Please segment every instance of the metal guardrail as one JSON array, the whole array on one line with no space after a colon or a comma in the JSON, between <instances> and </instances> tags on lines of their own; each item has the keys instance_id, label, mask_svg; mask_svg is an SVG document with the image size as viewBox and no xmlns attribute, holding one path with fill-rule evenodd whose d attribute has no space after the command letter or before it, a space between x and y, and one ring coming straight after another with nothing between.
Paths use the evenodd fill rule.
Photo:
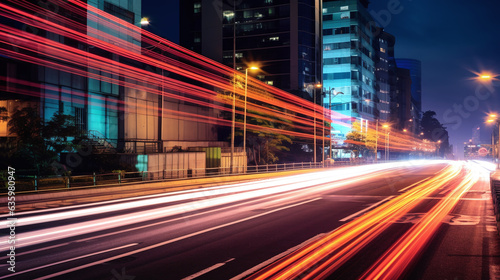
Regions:
<instances>
[{"instance_id":1,"label":"metal guardrail","mask_svg":"<svg viewBox=\"0 0 500 280\"><path fill-rule=\"evenodd\" d=\"M45 190L54 189L67 189L79 187L100 187L104 186L128 184L147 181L152 182L198 178L206 178L213 177L278 172L292 170L326 168L333 167L357 165L361 164L372 163L368 161L337 161L333 164L308 162L273 164L253 166L233 166L234 173L228 168L221 168L175 169L156 171L132 172L117 172L101 174L66 176L49 176L45 177L29 176L17 176L16 181L16 192ZM7 193L7 189L3 183L0 187L0 194Z\"/></svg>"}]
</instances>

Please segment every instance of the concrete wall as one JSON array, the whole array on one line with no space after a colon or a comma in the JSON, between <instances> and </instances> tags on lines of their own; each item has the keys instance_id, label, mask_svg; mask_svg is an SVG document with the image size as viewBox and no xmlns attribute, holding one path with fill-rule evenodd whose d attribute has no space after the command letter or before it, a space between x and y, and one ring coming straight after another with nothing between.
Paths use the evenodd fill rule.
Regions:
<instances>
[{"instance_id":1,"label":"concrete wall","mask_svg":"<svg viewBox=\"0 0 500 280\"><path fill-rule=\"evenodd\" d=\"M246 172L247 166L247 157L245 153L243 152L235 152L233 155L233 172L240 173L242 173ZM229 152L225 152L221 153L221 173L225 174L229 174L230 173L231 153Z\"/></svg>"},{"instance_id":2,"label":"concrete wall","mask_svg":"<svg viewBox=\"0 0 500 280\"><path fill-rule=\"evenodd\" d=\"M205 176L206 160L205 152L180 152L178 153L171 153L149 154L148 157L148 170L150 179L175 178L180 178L194 176Z\"/></svg>"}]
</instances>

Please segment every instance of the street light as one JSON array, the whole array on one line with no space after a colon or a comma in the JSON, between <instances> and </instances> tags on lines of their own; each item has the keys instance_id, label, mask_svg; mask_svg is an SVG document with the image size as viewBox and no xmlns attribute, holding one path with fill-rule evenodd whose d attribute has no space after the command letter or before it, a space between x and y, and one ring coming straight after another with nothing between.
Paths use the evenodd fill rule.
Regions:
<instances>
[{"instance_id":1,"label":"street light","mask_svg":"<svg viewBox=\"0 0 500 280\"><path fill-rule=\"evenodd\" d=\"M149 25L149 23L150 23L148 18L146 17L142 17L144 18L141 18L140 24L143 25Z\"/></svg>"},{"instance_id":2,"label":"street light","mask_svg":"<svg viewBox=\"0 0 500 280\"><path fill-rule=\"evenodd\" d=\"M244 106L244 120L243 145L243 149L246 155L246 135L247 111L247 94L248 76L248 70L259 70L259 68L255 66L251 66L251 67L245 69L245 87Z\"/></svg>"}]
</instances>

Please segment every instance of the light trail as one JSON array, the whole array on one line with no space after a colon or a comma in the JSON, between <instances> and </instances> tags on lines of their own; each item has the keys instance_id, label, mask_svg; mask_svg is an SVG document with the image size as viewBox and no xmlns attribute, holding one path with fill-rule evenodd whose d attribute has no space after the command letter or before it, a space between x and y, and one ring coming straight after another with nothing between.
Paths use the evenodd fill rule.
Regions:
<instances>
[{"instance_id":1,"label":"light trail","mask_svg":"<svg viewBox=\"0 0 500 280\"><path fill-rule=\"evenodd\" d=\"M12 0L0 4L0 15L25 25L73 40L82 44L82 49L12 27L0 25L0 40L2 44L0 51L6 57L101 81L139 90L215 110L230 112L231 98L220 98L224 93L233 92L233 78L242 79L242 73L177 45L143 29L78 0L64 1L55 0L49 1L42 8L28 1ZM314 139L312 115L316 112L316 139L321 140L331 139L322 135L325 121L348 127L344 120L350 120L350 116L345 116L263 83L252 77L248 77L248 117L258 118L274 123L274 128L263 126L249 125L249 130L263 131L269 134L281 134L304 139ZM160 69L202 84L201 86L188 82L175 79L125 63L121 60L111 59L95 54L91 48L144 64L152 69ZM164 115L180 119L225 126L231 126L231 122L199 113L193 114L164 110ZM9 83L8 92L59 100L59 96L36 92L37 86L27 90L20 81L13 83ZM399 144L395 137L390 149L403 150L429 150L425 148L420 149L420 140L416 139ZM244 86L236 86L237 101L236 114L242 115L244 104L240 99L244 94ZM128 104L110 99L111 105L93 104L119 110L127 110ZM147 49L135 44L133 40L154 47ZM110 33L127 35L131 40L120 38ZM236 127L242 128L242 120L237 120ZM103 30L95 29L96 25L103 26ZM146 109L157 112L158 107ZM74 14L76 17L67 17L66 14ZM51 5L59 9L52 11ZM79 23L78 18L86 20Z\"/></svg>"},{"instance_id":2,"label":"light trail","mask_svg":"<svg viewBox=\"0 0 500 280\"><path fill-rule=\"evenodd\" d=\"M392 222L403 216L420 203L420 200L436 191L458 175L461 169L460 163L450 163L446 170L397 197L344 225L320 239L310 244L257 273L247 279L322 279L329 275L357 253L392 224Z\"/></svg>"},{"instance_id":3,"label":"light trail","mask_svg":"<svg viewBox=\"0 0 500 280\"><path fill-rule=\"evenodd\" d=\"M416 224L408 231L388 250L378 260L360 279L400 279L407 269L417 258L425 248L435 234L445 218L469 189L483 177L488 177L486 173L479 168L469 165L469 169L460 183L455 187L444 197L428 212L423 216L420 222Z\"/></svg>"},{"instance_id":4,"label":"light trail","mask_svg":"<svg viewBox=\"0 0 500 280\"><path fill-rule=\"evenodd\" d=\"M92 220L29 232L21 232L15 236L20 247L36 244L59 239L132 224L142 221L163 218L223 205L281 194L288 194L282 198L275 199L269 203L280 205L300 201L308 197L314 198L317 194L326 191L337 189L347 188L352 184L366 179L393 174L396 169L407 168L403 164L389 163L376 165L352 167L333 170L329 170L285 177L262 181L241 183L197 190L186 191L159 196L155 196L135 201L125 201L120 203L108 205L97 205L93 207L24 217L19 216L16 225L20 230L24 226L65 220L113 212L163 204L168 205L146 210L139 210L129 214L122 214L107 218ZM411 166L417 166L427 164L426 162L420 162ZM0 244L3 248L8 245L4 240Z\"/></svg>"}]
</instances>

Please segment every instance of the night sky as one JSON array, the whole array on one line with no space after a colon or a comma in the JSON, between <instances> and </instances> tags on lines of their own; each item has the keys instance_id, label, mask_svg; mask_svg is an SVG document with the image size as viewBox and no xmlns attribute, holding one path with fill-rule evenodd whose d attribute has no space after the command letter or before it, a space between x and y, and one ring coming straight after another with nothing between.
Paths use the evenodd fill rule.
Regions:
<instances>
[{"instance_id":1,"label":"night sky","mask_svg":"<svg viewBox=\"0 0 500 280\"><path fill-rule=\"evenodd\" d=\"M458 158L463 158L463 143L471 139L473 130L480 126L481 143L490 143L492 127L483 124L487 112L496 111L500 112L500 82L494 81L488 89L470 78L476 76L475 72L487 71L500 74L500 1L484 0L477 1L455 0L438 1L432 0L373 0L369 7L369 11L383 19L380 23L387 31L396 37L395 53L397 58L412 58L422 60L422 111L431 110L436 111L438 120L447 127L450 135L450 143L454 145L454 151ZM143 0L143 16L150 16L151 24L148 30L177 43L179 35L178 26L178 0L161 1L155 0Z\"/></svg>"}]
</instances>

